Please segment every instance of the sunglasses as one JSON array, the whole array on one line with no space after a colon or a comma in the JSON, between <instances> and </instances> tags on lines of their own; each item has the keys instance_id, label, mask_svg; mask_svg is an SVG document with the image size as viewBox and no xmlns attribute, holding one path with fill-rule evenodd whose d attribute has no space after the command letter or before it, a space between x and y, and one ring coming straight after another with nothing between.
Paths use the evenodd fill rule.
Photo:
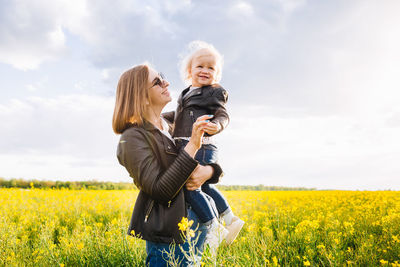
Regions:
<instances>
[{"instance_id":1,"label":"sunglasses","mask_svg":"<svg viewBox=\"0 0 400 267\"><path fill-rule=\"evenodd\" d=\"M164 87L166 83L165 76L161 73L159 73L159 77L156 77L153 81L153 83L151 87L149 88L155 87L153 86L157 86Z\"/></svg>"}]
</instances>

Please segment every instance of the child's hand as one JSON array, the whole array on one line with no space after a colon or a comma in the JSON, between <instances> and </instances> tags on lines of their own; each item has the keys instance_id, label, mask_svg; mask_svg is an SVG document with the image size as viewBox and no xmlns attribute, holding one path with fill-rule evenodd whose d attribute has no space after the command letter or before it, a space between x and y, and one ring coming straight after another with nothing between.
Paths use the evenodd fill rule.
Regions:
<instances>
[{"instance_id":1,"label":"child's hand","mask_svg":"<svg viewBox=\"0 0 400 267\"><path fill-rule=\"evenodd\" d=\"M204 130L207 134L212 135L216 134L220 129L220 125L212 122L209 122L204 128Z\"/></svg>"}]
</instances>

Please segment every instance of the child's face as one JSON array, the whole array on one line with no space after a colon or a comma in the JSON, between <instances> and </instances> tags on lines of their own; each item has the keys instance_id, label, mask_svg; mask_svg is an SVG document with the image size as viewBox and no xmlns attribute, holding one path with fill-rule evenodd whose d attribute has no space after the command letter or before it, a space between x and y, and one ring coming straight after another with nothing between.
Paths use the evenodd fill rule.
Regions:
<instances>
[{"instance_id":1,"label":"child's face","mask_svg":"<svg viewBox=\"0 0 400 267\"><path fill-rule=\"evenodd\" d=\"M200 87L213 84L215 80L216 71L216 60L215 56L209 53L201 51L195 55L192 61L191 67L189 71L192 79L192 86L196 87Z\"/></svg>"}]
</instances>

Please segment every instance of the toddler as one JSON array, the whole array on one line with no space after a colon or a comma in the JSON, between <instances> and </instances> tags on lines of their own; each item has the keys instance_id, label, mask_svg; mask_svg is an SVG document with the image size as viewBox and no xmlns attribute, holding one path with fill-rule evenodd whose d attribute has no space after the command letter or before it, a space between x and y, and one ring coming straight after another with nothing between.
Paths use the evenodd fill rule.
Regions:
<instances>
[{"instance_id":1,"label":"toddler","mask_svg":"<svg viewBox=\"0 0 400 267\"><path fill-rule=\"evenodd\" d=\"M215 163L217 160L217 149L215 140L213 136L221 132L227 125L229 121L229 117L225 106L228 99L228 92L218 84L221 78L223 59L219 52L211 45L207 43L199 41L194 41L189 44L189 54L183 59L181 69L182 78L190 86L182 91L178 99L178 105L175 113L171 112L163 115L175 123L173 134L177 147L181 149L187 144L191 135L192 126L198 117L205 115L210 115L211 126L207 127L202 142L202 146L198 151L195 158L200 164ZM227 201L220 191L213 185L206 182L197 190L191 191L184 188L185 198L195 212L198 216L200 221L210 226L205 242L214 252L224 238L227 244L231 244L239 233L245 222L234 215ZM208 196L214 200L218 213L216 215L209 201ZM218 222L219 217L225 221L226 228Z\"/></svg>"}]
</instances>

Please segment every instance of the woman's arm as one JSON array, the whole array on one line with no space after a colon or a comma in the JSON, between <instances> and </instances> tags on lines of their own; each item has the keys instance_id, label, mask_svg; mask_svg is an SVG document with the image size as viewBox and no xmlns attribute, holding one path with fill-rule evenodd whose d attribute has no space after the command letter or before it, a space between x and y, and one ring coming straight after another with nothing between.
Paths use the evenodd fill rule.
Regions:
<instances>
[{"instance_id":1,"label":"woman's arm","mask_svg":"<svg viewBox=\"0 0 400 267\"><path fill-rule=\"evenodd\" d=\"M180 152L172 164L164 171L148 141L145 130L138 127L133 127L126 130L121 137L117 152L117 156L121 165L125 167L138 187L154 199L162 203L167 203L173 199L189 178L199 163L194 160L194 156L201 145L201 139L204 133L203 128L209 123L205 120L208 116L201 116L193 125L193 127L191 139L183 151Z\"/></svg>"},{"instance_id":2,"label":"woman's arm","mask_svg":"<svg viewBox=\"0 0 400 267\"><path fill-rule=\"evenodd\" d=\"M223 172L219 164L213 163L205 166L200 165L199 164L186 183L186 188L189 190L194 190L199 188L207 181L210 183L218 183L220 178L223 176Z\"/></svg>"},{"instance_id":3,"label":"woman's arm","mask_svg":"<svg viewBox=\"0 0 400 267\"><path fill-rule=\"evenodd\" d=\"M130 175L134 180L136 186L157 201L161 203L168 203L180 189L194 170L198 164L186 151L181 151L173 162L164 172L158 160L141 129L133 127L129 129L121 136L121 140L118 147L117 154L120 163L126 168Z\"/></svg>"}]
</instances>

